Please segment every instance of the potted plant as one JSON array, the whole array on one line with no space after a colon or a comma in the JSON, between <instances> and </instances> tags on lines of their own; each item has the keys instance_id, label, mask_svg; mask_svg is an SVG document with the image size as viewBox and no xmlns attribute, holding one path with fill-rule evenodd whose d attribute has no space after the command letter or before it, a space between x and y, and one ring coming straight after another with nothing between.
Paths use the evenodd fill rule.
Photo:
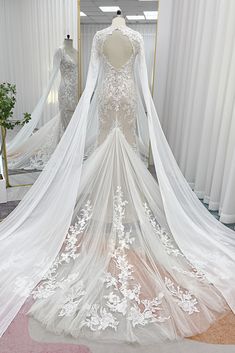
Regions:
<instances>
[{"instance_id":1,"label":"potted plant","mask_svg":"<svg viewBox=\"0 0 235 353\"><path fill-rule=\"evenodd\" d=\"M12 120L13 113L16 101L16 87L14 84L6 83L2 83L0 86L0 123L2 135L1 153L4 159L4 165L6 180L6 186L8 187L10 186L9 181L7 161L6 140L7 129L13 129L18 125L22 126L29 122L32 116L28 113L24 113L24 116L22 120ZM3 174L2 176L0 172L0 179L3 179Z\"/></svg>"}]
</instances>

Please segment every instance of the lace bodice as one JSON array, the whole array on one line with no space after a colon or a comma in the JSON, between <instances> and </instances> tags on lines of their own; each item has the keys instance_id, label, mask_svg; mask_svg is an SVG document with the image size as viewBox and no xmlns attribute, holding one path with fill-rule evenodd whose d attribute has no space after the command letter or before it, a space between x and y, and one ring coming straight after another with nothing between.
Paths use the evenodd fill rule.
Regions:
<instances>
[{"instance_id":1,"label":"lace bodice","mask_svg":"<svg viewBox=\"0 0 235 353\"><path fill-rule=\"evenodd\" d=\"M78 74L77 69L77 65L66 52L63 48L59 49L62 51L60 64L61 80L58 95L59 104L59 108L61 115L61 120L64 131L72 116L77 104L78 100L78 85L77 80Z\"/></svg>"},{"instance_id":2,"label":"lace bodice","mask_svg":"<svg viewBox=\"0 0 235 353\"><path fill-rule=\"evenodd\" d=\"M111 26L106 29L97 32L95 37L97 54L99 57L102 67L103 74L98 85L98 99L99 105L98 109L99 121L99 129L98 144L101 144L114 127L119 127L132 147L136 149L136 114L137 104L135 83L134 76L134 65L136 56L139 50L141 37L139 33L134 31L127 27L122 28ZM126 62L119 68L114 67L110 62L104 52L104 44L108 36L112 34L114 30L121 31L122 34L128 37L132 47L132 53Z\"/></svg>"}]
</instances>

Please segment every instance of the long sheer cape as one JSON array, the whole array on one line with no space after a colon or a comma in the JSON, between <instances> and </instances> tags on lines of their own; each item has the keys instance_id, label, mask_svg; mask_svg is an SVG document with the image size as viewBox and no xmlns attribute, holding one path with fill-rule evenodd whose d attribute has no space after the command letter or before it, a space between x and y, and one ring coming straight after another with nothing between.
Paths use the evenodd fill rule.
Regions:
<instances>
[{"instance_id":1,"label":"long sheer cape","mask_svg":"<svg viewBox=\"0 0 235 353\"><path fill-rule=\"evenodd\" d=\"M0 226L0 257L1 261L0 270L0 334L3 334L33 289L50 267L61 247L71 222L78 192L86 148L92 145L96 134L97 127L95 111L97 97L94 93L97 84L102 78L102 72L95 37L93 41L91 57L86 86L72 119L59 144L45 168L36 182L26 195L19 205ZM234 232L224 226L212 217L197 198L188 185L177 165L163 133L149 89L143 43L142 39L141 47L136 59L136 83L139 89L139 113L138 120L139 136L146 152L148 135L150 138L156 171L168 225L176 241L183 252L197 267L201 268L208 278L223 295L231 307L235 312L235 298L234 250L235 246Z\"/></svg>"},{"instance_id":2,"label":"long sheer cape","mask_svg":"<svg viewBox=\"0 0 235 353\"><path fill-rule=\"evenodd\" d=\"M49 94L58 74L61 60L62 56L62 51L60 47L54 54L53 64L53 68L50 74L50 78L43 92L43 93L35 107L31 115L31 120L25 125L21 129L15 136L12 140L7 143L7 151L9 155L13 155L19 152L19 150L24 144L32 134L37 126L42 116Z\"/></svg>"}]
</instances>

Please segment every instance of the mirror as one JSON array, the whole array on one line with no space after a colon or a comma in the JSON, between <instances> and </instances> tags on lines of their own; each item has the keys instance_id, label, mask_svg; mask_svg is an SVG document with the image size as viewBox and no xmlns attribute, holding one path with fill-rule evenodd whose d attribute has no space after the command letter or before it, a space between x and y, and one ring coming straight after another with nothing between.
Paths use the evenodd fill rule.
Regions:
<instances>
[{"instance_id":1,"label":"mirror","mask_svg":"<svg viewBox=\"0 0 235 353\"><path fill-rule=\"evenodd\" d=\"M1 55L0 83L7 82L16 86L16 101L12 121L22 119L25 112L31 113L31 120L22 127L18 125L13 130L7 129L5 149L6 153L1 153L1 176L3 173L8 189L9 199L20 199L40 174L57 145L65 130L76 107L78 99L77 46L77 14L79 2L72 0L65 1L59 0L55 2L49 0L46 5L40 2L36 7L35 2L5 2L1 12L8 21L1 22L1 31L4 35L4 40L8 43ZM1 141L4 136L1 131Z\"/></svg>"}]
</instances>

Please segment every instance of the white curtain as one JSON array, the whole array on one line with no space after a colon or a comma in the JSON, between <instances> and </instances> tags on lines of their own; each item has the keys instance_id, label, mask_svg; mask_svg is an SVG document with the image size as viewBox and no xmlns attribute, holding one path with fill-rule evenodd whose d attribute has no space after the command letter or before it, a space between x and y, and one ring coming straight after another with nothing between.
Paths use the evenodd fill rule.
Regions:
<instances>
[{"instance_id":1,"label":"white curtain","mask_svg":"<svg viewBox=\"0 0 235 353\"><path fill-rule=\"evenodd\" d=\"M77 32L76 28L77 20L76 0L0 0L0 43L1 47L0 64L0 82L5 81L16 84L17 92L17 102L14 114L14 118L21 118L24 111L32 112L42 93L49 79L53 63L53 57L56 49L62 44L66 34L70 34L74 41L75 48L77 43L76 36ZM42 119L41 124L43 124L47 118L54 116L57 110L57 88L55 84L48 98L48 104L44 113L44 120Z\"/></svg>"},{"instance_id":2,"label":"white curtain","mask_svg":"<svg viewBox=\"0 0 235 353\"><path fill-rule=\"evenodd\" d=\"M227 223L235 223L235 0L167 0L161 2L159 14L159 35L157 57L158 63L156 96L155 96L164 131L179 165L186 178L198 196L208 203L211 210L219 210L221 221ZM169 46L163 43L167 36Z\"/></svg>"}]
</instances>

